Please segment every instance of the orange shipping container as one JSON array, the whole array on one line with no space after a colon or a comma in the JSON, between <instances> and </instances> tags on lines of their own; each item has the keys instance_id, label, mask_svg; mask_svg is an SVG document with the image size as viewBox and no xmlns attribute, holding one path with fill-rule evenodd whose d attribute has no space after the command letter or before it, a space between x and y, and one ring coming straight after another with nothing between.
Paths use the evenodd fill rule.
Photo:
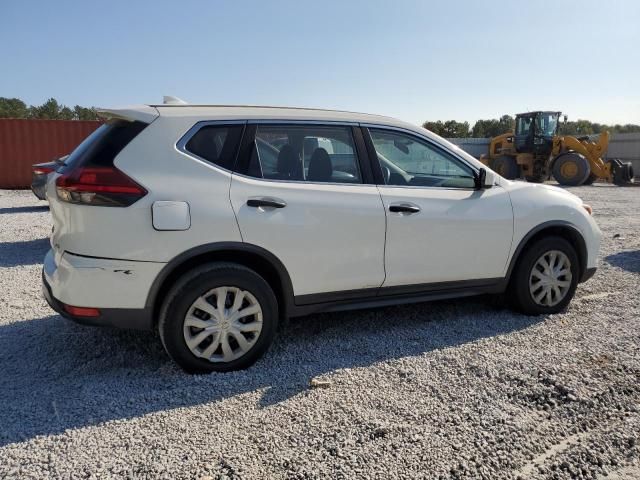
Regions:
<instances>
[{"instance_id":1,"label":"orange shipping container","mask_svg":"<svg viewBox=\"0 0 640 480\"><path fill-rule=\"evenodd\" d=\"M51 161L69 153L90 134L102 124L98 121L37 120L33 119L0 119L0 188L28 188L31 183L31 168L33 164Z\"/></svg>"}]
</instances>

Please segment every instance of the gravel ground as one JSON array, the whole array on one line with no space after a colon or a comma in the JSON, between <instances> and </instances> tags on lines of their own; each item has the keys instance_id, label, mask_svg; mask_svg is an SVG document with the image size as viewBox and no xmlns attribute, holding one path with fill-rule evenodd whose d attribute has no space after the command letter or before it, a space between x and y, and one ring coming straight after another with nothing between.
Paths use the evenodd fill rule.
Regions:
<instances>
[{"instance_id":1,"label":"gravel ground","mask_svg":"<svg viewBox=\"0 0 640 480\"><path fill-rule=\"evenodd\" d=\"M155 334L80 327L51 312L40 295L40 263L47 249L50 220L47 209L28 192L0 191L0 315L0 477L13 478L132 478L493 478L639 478L640 390L640 189L600 185L573 189L593 206L604 236L597 276L580 287L567 313L545 317L526 317L512 313L483 298L314 316L294 321L263 360L247 371L203 376L186 376L168 360ZM319 387L309 388L313 378L321 381Z\"/></svg>"}]
</instances>

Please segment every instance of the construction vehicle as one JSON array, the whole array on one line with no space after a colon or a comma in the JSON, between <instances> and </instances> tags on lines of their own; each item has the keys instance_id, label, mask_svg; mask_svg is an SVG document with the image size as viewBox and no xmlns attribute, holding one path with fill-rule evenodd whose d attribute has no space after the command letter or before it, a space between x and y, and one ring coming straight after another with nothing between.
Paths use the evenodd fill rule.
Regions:
<instances>
[{"instance_id":1,"label":"construction vehicle","mask_svg":"<svg viewBox=\"0 0 640 480\"><path fill-rule=\"evenodd\" d=\"M562 112L544 111L516 114L515 123L515 132L508 132L491 139L488 155L481 156L480 160L492 169L507 179L524 178L530 182L540 183L552 177L560 184L569 186L588 185L599 179L620 185L624 185L633 182L633 169L630 162L624 163L617 159L604 160L604 156L609 145L609 132L602 132L596 141L591 140L588 136L578 137L566 135L558 135L559 121ZM565 123L568 117L564 115Z\"/></svg>"}]
</instances>

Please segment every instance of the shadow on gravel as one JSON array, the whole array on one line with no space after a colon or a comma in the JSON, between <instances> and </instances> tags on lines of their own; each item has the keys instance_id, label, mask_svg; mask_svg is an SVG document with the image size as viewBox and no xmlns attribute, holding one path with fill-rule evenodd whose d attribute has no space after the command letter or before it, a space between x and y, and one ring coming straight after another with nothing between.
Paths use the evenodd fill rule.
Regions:
<instances>
[{"instance_id":1,"label":"shadow on gravel","mask_svg":"<svg viewBox=\"0 0 640 480\"><path fill-rule=\"evenodd\" d=\"M640 273L640 250L636 250L634 251L625 251L610 255L605 257L605 261L612 265L634 273Z\"/></svg>"},{"instance_id":2,"label":"shadow on gravel","mask_svg":"<svg viewBox=\"0 0 640 480\"><path fill-rule=\"evenodd\" d=\"M347 368L367 367L378 362L423 355L429 352L525 328L542 321L544 317L527 317L491 307L479 300L466 299L454 302L422 304L374 310L316 315L292 322L265 357L246 371L198 376L185 375L166 356L157 337L152 333L84 327L55 316L0 326L0 446L29 439L39 435L60 434L66 430L93 425L106 421L139 417L150 413L220 401L244 393L265 390L257 406L265 408L308 391L310 378ZM404 381L402 366L390 364L383 372ZM249 401L247 408L255 408Z\"/></svg>"},{"instance_id":3,"label":"shadow on gravel","mask_svg":"<svg viewBox=\"0 0 640 480\"><path fill-rule=\"evenodd\" d=\"M50 242L49 238L43 238L32 240L0 243L0 267L12 267L22 265L30 265L42 263L46 254L50 247Z\"/></svg>"},{"instance_id":4,"label":"shadow on gravel","mask_svg":"<svg viewBox=\"0 0 640 480\"><path fill-rule=\"evenodd\" d=\"M37 206L28 206L5 208L0 208L0 214L10 214L25 213L40 212L44 212L49 210L49 205L39 205Z\"/></svg>"}]
</instances>

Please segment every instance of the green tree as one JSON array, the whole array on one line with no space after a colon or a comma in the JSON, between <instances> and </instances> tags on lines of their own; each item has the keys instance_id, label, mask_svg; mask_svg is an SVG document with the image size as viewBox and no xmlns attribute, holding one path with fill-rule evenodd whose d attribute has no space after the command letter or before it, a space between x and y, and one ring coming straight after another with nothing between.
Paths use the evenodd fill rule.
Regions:
<instances>
[{"instance_id":1,"label":"green tree","mask_svg":"<svg viewBox=\"0 0 640 480\"><path fill-rule=\"evenodd\" d=\"M431 131L436 134L446 138L460 138L469 137L470 133L469 122L458 122L454 120L448 120L444 122L440 121L434 122L428 121L424 122L423 127Z\"/></svg>"},{"instance_id":2,"label":"green tree","mask_svg":"<svg viewBox=\"0 0 640 480\"><path fill-rule=\"evenodd\" d=\"M443 129L444 131L444 126L442 121L438 121L434 122L430 121L425 121L422 126L426 129L438 135L442 135Z\"/></svg>"},{"instance_id":3,"label":"green tree","mask_svg":"<svg viewBox=\"0 0 640 480\"><path fill-rule=\"evenodd\" d=\"M29 111L29 109L25 103L21 100L16 98L12 98L0 97L0 118L27 118Z\"/></svg>"},{"instance_id":4,"label":"green tree","mask_svg":"<svg viewBox=\"0 0 640 480\"><path fill-rule=\"evenodd\" d=\"M81 120L97 120L98 116L95 107L88 108L77 105L74 108L74 119Z\"/></svg>"},{"instance_id":5,"label":"green tree","mask_svg":"<svg viewBox=\"0 0 640 480\"><path fill-rule=\"evenodd\" d=\"M73 109L72 111L68 106L63 106L60 110L58 115L58 119L65 120L74 120L75 118Z\"/></svg>"},{"instance_id":6,"label":"green tree","mask_svg":"<svg viewBox=\"0 0 640 480\"><path fill-rule=\"evenodd\" d=\"M576 136L589 135L596 133L600 133L594 130L592 123L586 120L579 119L576 121L571 121L561 124L559 130L560 134ZM608 130L612 133L611 129L606 126L602 125L598 125L600 131L610 129Z\"/></svg>"},{"instance_id":7,"label":"green tree","mask_svg":"<svg viewBox=\"0 0 640 480\"><path fill-rule=\"evenodd\" d=\"M499 121L501 132L500 134L510 132L508 131L513 131L515 128L515 119L509 115L506 114L501 117Z\"/></svg>"},{"instance_id":8,"label":"green tree","mask_svg":"<svg viewBox=\"0 0 640 480\"><path fill-rule=\"evenodd\" d=\"M504 115L499 119L494 119L478 120L474 125L472 131L472 136L479 138L491 138L508 132L514 129L515 122L512 116Z\"/></svg>"},{"instance_id":9,"label":"green tree","mask_svg":"<svg viewBox=\"0 0 640 480\"><path fill-rule=\"evenodd\" d=\"M51 98L39 106L32 106L30 109L30 117L38 119L59 119L61 113L62 107L55 98Z\"/></svg>"}]
</instances>

